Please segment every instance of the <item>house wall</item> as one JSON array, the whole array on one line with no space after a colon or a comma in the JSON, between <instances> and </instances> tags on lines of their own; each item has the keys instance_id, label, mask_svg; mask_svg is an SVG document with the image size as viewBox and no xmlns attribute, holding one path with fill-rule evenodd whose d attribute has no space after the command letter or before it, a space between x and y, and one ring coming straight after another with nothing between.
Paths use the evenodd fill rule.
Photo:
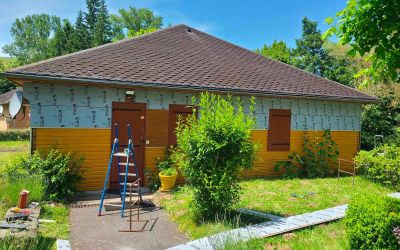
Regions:
<instances>
[{"instance_id":1,"label":"house wall","mask_svg":"<svg viewBox=\"0 0 400 250\"><path fill-rule=\"evenodd\" d=\"M85 179L79 187L83 190L94 190L102 187L109 155L110 146L111 108L112 101L125 101L125 89L47 84L24 83L24 97L30 102L31 112L31 127L36 129L32 147L43 150L57 143L59 148L68 151L74 151L85 157L84 165L86 168ZM359 140L361 105L357 103L262 97L256 97L257 129L252 132L254 140L260 142L261 146L253 169L245 173L246 176L257 176L274 175L273 167L276 161L287 159L287 155L293 150L300 151L302 142L303 131L307 130L313 139L318 140L322 135L323 130L330 129L334 140L338 142L341 158L350 159L357 153ZM169 104L190 104L192 97L197 97L197 93L135 89L135 101L139 103L147 103L146 122L146 135L145 166L155 169L154 162L157 157L162 157L165 149L168 145L168 110ZM291 140L290 151L276 151L272 152L267 150L269 109L291 109ZM241 96L246 111L250 102L248 96Z\"/></svg>"}]
</instances>

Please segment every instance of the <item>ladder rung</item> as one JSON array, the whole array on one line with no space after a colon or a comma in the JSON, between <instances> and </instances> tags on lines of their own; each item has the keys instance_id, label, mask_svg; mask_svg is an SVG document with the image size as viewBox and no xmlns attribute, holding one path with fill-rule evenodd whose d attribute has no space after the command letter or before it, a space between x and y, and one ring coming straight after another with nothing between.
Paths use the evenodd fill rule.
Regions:
<instances>
[{"instance_id":1,"label":"ladder rung","mask_svg":"<svg viewBox=\"0 0 400 250\"><path fill-rule=\"evenodd\" d=\"M136 177L136 174L134 173L128 173L128 176L131 177ZM125 173L120 173L121 176L125 176L127 174Z\"/></svg>"},{"instance_id":2,"label":"ladder rung","mask_svg":"<svg viewBox=\"0 0 400 250\"><path fill-rule=\"evenodd\" d=\"M132 194L137 194L139 190L138 190L137 186L136 188L132 189ZM129 194L129 190L126 190L125 198L129 197L130 193ZM121 192L121 197L123 194L123 192Z\"/></svg>"},{"instance_id":3,"label":"ladder rung","mask_svg":"<svg viewBox=\"0 0 400 250\"><path fill-rule=\"evenodd\" d=\"M114 156L121 157L127 157L128 155L124 152L117 152L119 153L115 153ZM130 155L133 155L131 152Z\"/></svg>"},{"instance_id":4,"label":"ladder rung","mask_svg":"<svg viewBox=\"0 0 400 250\"><path fill-rule=\"evenodd\" d=\"M126 166L126 163L120 162L119 165L122 166ZM129 166L135 166L134 163L128 163Z\"/></svg>"},{"instance_id":5,"label":"ladder rung","mask_svg":"<svg viewBox=\"0 0 400 250\"><path fill-rule=\"evenodd\" d=\"M138 183L126 183L126 184L129 188L130 186L137 187L138 185ZM119 184L123 186L124 184L124 182L122 182Z\"/></svg>"}]
</instances>

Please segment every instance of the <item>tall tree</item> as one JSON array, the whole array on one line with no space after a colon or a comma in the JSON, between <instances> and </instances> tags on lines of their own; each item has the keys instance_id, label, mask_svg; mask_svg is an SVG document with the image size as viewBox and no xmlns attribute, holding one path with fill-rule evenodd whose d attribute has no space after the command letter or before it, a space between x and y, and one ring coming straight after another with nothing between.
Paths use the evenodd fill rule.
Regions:
<instances>
[{"instance_id":1,"label":"tall tree","mask_svg":"<svg viewBox=\"0 0 400 250\"><path fill-rule=\"evenodd\" d=\"M14 83L4 78L1 78L0 76L0 94L2 94L7 92L15 88L16 87ZM0 60L0 72L3 72L7 70L8 69L8 65L7 65Z\"/></svg>"},{"instance_id":2,"label":"tall tree","mask_svg":"<svg viewBox=\"0 0 400 250\"><path fill-rule=\"evenodd\" d=\"M74 43L74 35L75 31L73 26L68 19L63 19L63 21L59 26L56 31L54 36L51 41L51 52L53 56L57 56L75 52L76 50Z\"/></svg>"},{"instance_id":3,"label":"tall tree","mask_svg":"<svg viewBox=\"0 0 400 250\"><path fill-rule=\"evenodd\" d=\"M286 44L284 41L278 41L274 40L274 41L270 46L266 45L265 45L260 49L256 49L256 51L255 52L262 55L282 62L290 64L291 53L290 49Z\"/></svg>"},{"instance_id":4,"label":"tall tree","mask_svg":"<svg viewBox=\"0 0 400 250\"><path fill-rule=\"evenodd\" d=\"M93 38L95 31L98 15L100 7L100 0L86 0L87 13L86 11L85 14L85 20L87 28L89 44L92 45Z\"/></svg>"},{"instance_id":5,"label":"tall tree","mask_svg":"<svg viewBox=\"0 0 400 250\"><path fill-rule=\"evenodd\" d=\"M21 19L17 18L11 27L11 35L14 40L11 44L8 44L3 47L3 51L13 57L17 58L19 64L26 64L46 59L53 56L50 48L51 44L51 38L57 31L60 26L60 20L58 17L45 14L35 14L33 15L29 15Z\"/></svg>"},{"instance_id":6,"label":"tall tree","mask_svg":"<svg viewBox=\"0 0 400 250\"><path fill-rule=\"evenodd\" d=\"M111 42L112 38L112 32L110 18L107 8L107 7L104 0L101 0L96 22L94 28L93 38L92 45L97 46Z\"/></svg>"},{"instance_id":7,"label":"tall tree","mask_svg":"<svg viewBox=\"0 0 400 250\"><path fill-rule=\"evenodd\" d=\"M337 13L335 19L330 17L325 21L332 26L324 33L324 37L335 35L340 38L340 43L350 45L352 49L350 54L355 55L357 52L363 56L367 53L371 53L367 56L371 62L369 70L363 72L373 77L376 83L383 80L386 81L390 78L395 81L400 82L400 1L396 0L349 0L345 9Z\"/></svg>"},{"instance_id":8,"label":"tall tree","mask_svg":"<svg viewBox=\"0 0 400 250\"><path fill-rule=\"evenodd\" d=\"M154 14L152 10L145 8L137 8L130 6L128 9L119 9L119 15L111 15L111 19L113 31L115 36L114 40L120 40L125 38L134 36L146 33L157 30L161 28L163 24L163 20L162 16Z\"/></svg>"},{"instance_id":9,"label":"tall tree","mask_svg":"<svg viewBox=\"0 0 400 250\"><path fill-rule=\"evenodd\" d=\"M72 40L72 47L73 45L75 51L83 50L91 47L90 44L88 30L85 20L83 11L79 11L78 14L74 27L74 32Z\"/></svg>"},{"instance_id":10,"label":"tall tree","mask_svg":"<svg viewBox=\"0 0 400 250\"><path fill-rule=\"evenodd\" d=\"M302 21L302 36L300 39L296 39L296 47L293 52L294 54L293 62L296 67L300 68L312 73L322 76L326 76L327 71L329 67L330 62L330 58L327 51L323 46L323 41L321 37L321 32L317 28L317 23L310 20L305 16Z\"/></svg>"}]
</instances>

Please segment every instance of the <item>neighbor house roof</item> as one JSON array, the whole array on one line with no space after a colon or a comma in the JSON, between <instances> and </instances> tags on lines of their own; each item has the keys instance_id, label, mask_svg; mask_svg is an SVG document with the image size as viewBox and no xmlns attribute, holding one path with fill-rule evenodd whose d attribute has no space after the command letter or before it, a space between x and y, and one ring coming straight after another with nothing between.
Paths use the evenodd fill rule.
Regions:
<instances>
[{"instance_id":1,"label":"neighbor house roof","mask_svg":"<svg viewBox=\"0 0 400 250\"><path fill-rule=\"evenodd\" d=\"M47 79L69 81L84 81L88 83L98 84L103 83L139 86L148 86L233 92L237 92L262 95L283 96L293 96L323 98L365 102L373 102L377 99L351 88L263 56L210 35L184 25L177 25L145 35L77 52L9 70L4 75L9 78L42 79Z\"/></svg>"},{"instance_id":2,"label":"neighbor house roof","mask_svg":"<svg viewBox=\"0 0 400 250\"><path fill-rule=\"evenodd\" d=\"M2 94L0 96L0 105L3 104L8 104L10 101L14 93L18 91L22 91L22 88L17 88L15 89L10 91Z\"/></svg>"}]
</instances>

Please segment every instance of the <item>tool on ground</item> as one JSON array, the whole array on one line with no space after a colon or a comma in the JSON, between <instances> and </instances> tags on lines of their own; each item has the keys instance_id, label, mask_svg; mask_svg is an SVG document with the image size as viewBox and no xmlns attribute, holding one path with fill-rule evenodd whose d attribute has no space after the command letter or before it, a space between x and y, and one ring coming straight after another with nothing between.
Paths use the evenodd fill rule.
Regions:
<instances>
[{"instance_id":1,"label":"tool on ground","mask_svg":"<svg viewBox=\"0 0 400 250\"><path fill-rule=\"evenodd\" d=\"M105 180L98 212L98 215L101 216L103 206L109 206L116 207L120 208L121 217L124 217L125 204L126 200L127 188L128 186L132 192L137 193L139 198L136 205L139 206L142 199L140 187L140 181L138 167L136 161L135 153L133 145L133 139L131 133L131 128L130 124L127 125L128 131L128 144L127 148L122 151L119 151L118 124L115 124L115 138L112 147L110 156ZM103 205L106 193L114 158L117 160L118 179L119 187L119 192L121 200L121 204L104 204ZM124 158L126 162L121 162L120 158ZM129 208L135 204L129 203ZM125 169L122 169L121 166L125 166ZM128 180L133 178L134 181Z\"/></svg>"}]
</instances>

